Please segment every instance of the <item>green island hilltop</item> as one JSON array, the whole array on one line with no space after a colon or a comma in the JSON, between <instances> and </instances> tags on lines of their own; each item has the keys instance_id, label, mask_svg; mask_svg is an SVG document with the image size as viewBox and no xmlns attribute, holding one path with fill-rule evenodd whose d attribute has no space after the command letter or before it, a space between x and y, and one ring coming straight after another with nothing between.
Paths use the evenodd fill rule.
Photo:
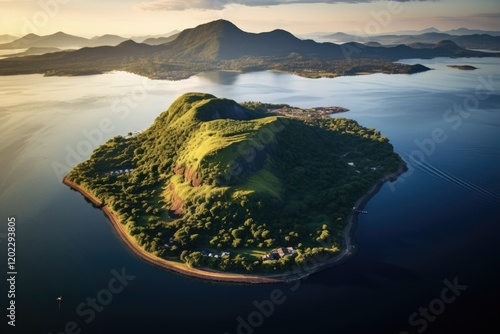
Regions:
<instances>
[{"instance_id":1,"label":"green island hilltop","mask_svg":"<svg viewBox=\"0 0 500 334\"><path fill-rule=\"evenodd\" d=\"M84 195L104 210L125 242L140 256L153 263L189 275L212 279L259 282L258 277L278 280L293 268L301 266L313 257L329 263L327 259L337 259L349 253L345 251L348 226L354 214L353 206L384 181L398 176L406 167L387 139L374 129L366 129L353 120L327 117L328 113L346 111L338 107L304 110L284 105L274 105L255 102L238 103L203 93L189 93L180 97L143 132L115 137L95 150L88 160L76 166L66 177L64 182Z\"/></svg>"}]
</instances>

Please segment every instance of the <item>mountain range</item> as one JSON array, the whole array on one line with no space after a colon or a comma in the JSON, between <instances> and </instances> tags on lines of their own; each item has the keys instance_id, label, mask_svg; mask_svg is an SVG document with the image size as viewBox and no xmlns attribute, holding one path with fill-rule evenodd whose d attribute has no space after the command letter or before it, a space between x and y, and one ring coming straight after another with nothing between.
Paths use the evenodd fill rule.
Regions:
<instances>
[{"instance_id":1,"label":"mountain range","mask_svg":"<svg viewBox=\"0 0 500 334\"><path fill-rule=\"evenodd\" d=\"M473 29L463 28L457 28L459 29L455 29L447 31L443 31L443 33L446 33L452 35L474 35L479 34L479 35L483 34L487 34L493 36L500 36L500 31L489 31ZM439 30L436 32L440 32Z\"/></svg>"},{"instance_id":2,"label":"mountain range","mask_svg":"<svg viewBox=\"0 0 500 334\"><path fill-rule=\"evenodd\" d=\"M345 43L350 42L358 42L363 43L376 42L382 45L391 45L421 43L436 43L443 40L451 40L463 48L500 50L500 31L494 31L474 30L462 28L446 31L441 31L436 28L432 27L418 31L414 30L399 31L392 33L366 36L353 33L317 33L305 35L306 38L322 40ZM115 46L129 39L139 43L151 45L159 45L171 42L179 35L180 31L175 30L165 34L125 37L108 34L91 38L86 38L59 32L49 35L42 36L34 34L29 34L20 38L12 35L0 35L0 50L19 49L34 47L52 48L56 47L64 49L75 48L105 46Z\"/></svg>"},{"instance_id":3,"label":"mountain range","mask_svg":"<svg viewBox=\"0 0 500 334\"><path fill-rule=\"evenodd\" d=\"M19 38L18 37L6 34L2 34L4 35L0 35L0 44L5 43L9 43L14 41Z\"/></svg>"},{"instance_id":4,"label":"mountain range","mask_svg":"<svg viewBox=\"0 0 500 334\"><path fill-rule=\"evenodd\" d=\"M185 78L200 72L214 70L234 70L245 71L274 69L307 76L335 76L361 72L412 73L413 70L400 64L394 65L392 61L409 58L458 57L490 57L494 54L467 50L448 40L416 47L401 45L391 47L369 46L354 42L339 45L332 43L319 43L312 40L301 40L285 30L274 30L270 32L252 33L243 31L229 21L217 20L181 32L171 41L158 45L149 45L128 40L114 46L87 47L74 51L57 52L38 56L29 56L0 60L0 75L15 74L42 73L48 75L69 75L95 73L117 70L125 70L152 78L173 79ZM60 42L83 41L62 33L56 33L56 40ZM25 36L21 40L36 40L36 36ZM103 36L98 39L114 40L115 36ZM338 67L338 63L351 68L347 70ZM62 44L51 44L56 47Z\"/></svg>"},{"instance_id":5,"label":"mountain range","mask_svg":"<svg viewBox=\"0 0 500 334\"><path fill-rule=\"evenodd\" d=\"M312 40L301 40L285 30L278 29L270 32L258 33L244 32L229 21L220 20L201 25L195 28L185 30L179 34L177 38L171 42L163 45L158 53L159 57L190 58L188 59L208 60L237 59L243 57L286 57L293 53L303 56L327 59L343 59L347 57L358 58L372 58L394 60L405 58L429 58L441 56L471 56L478 55L471 51L465 50L448 41L438 40L426 49L418 49L403 45L399 45L393 48L367 47L359 43L354 42L341 45L330 43L319 43Z\"/></svg>"},{"instance_id":6,"label":"mountain range","mask_svg":"<svg viewBox=\"0 0 500 334\"><path fill-rule=\"evenodd\" d=\"M405 30L397 31L389 33L376 34L372 36L391 35L418 35L428 33L442 33L452 35L467 35L484 34L488 34L492 36L500 36L500 31L491 31L481 30L475 29L461 28L450 30L443 31L438 29L434 27L430 27L422 30ZM357 35L354 32L353 35Z\"/></svg>"},{"instance_id":7,"label":"mountain range","mask_svg":"<svg viewBox=\"0 0 500 334\"><path fill-rule=\"evenodd\" d=\"M151 39L169 38L176 35L181 31L178 30L174 30L164 34L148 35L137 36L133 36L128 39L130 39L138 43L141 43L150 44L146 42L146 40Z\"/></svg>"},{"instance_id":8,"label":"mountain range","mask_svg":"<svg viewBox=\"0 0 500 334\"><path fill-rule=\"evenodd\" d=\"M116 35L112 35L108 34L100 36L96 36L90 39L59 32L49 35L42 36L31 33L19 38L8 35L0 35L0 50L17 49L21 49L35 47L78 48L87 47L110 46L115 46L130 39L140 43L151 44L152 45L164 43L174 38L178 31L174 31L163 35L147 36L139 36L127 38ZM159 43L155 43L158 41L162 41Z\"/></svg>"},{"instance_id":9,"label":"mountain range","mask_svg":"<svg viewBox=\"0 0 500 334\"><path fill-rule=\"evenodd\" d=\"M462 48L471 49L479 49L500 50L500 36L494 36L487 34L474 34L454 35L450 33L445 33L434 31L428 31L424 33L416 35L397 35L393 34L389 35L363 36L352 35L341 32L322 36L322 38L328 40L345 43L348 42L359 42L366 43L375 42L387 46L404 44L405 45L410 45L414 43L418 43L433 44L445 40L449 40L455 43Z\"/></svg>"},{"instance_id":10,"label":"mountain range","mask_svg":"<svg viewBox=\"0 0 500 334\"><path fill-rule=\"evenodd\" d=\"M434 27L430 27L425 29L419 30L401 30L397 31L374 34L367 34L363 32L358 31L354 32L342 32L340 33L355 36L375 37L379 36L392 35L402 36L413 35L419 35L427 33L440 33L452 35L456 36L473 35L478 35L487 34L493 36L500 36L500 31L491 31L475 29L461 28L450 30L443 31ZM322 37L335 34L331 32L316 32L305 35L309 37L318 36Z\"/></svg>"}]
</instances>

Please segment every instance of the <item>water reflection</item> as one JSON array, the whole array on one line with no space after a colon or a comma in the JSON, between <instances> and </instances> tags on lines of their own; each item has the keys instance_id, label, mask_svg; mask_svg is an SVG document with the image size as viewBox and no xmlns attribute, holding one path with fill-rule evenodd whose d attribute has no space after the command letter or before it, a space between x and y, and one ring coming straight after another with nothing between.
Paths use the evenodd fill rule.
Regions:
<instances>
[{"instance_id":1,"label":"water reflection","mask_svg":"<svg viewBox=\"0 0 500 334\"><path fill-rule=\"evenodd\" d=\"M198 75L200 78L205 79L213 83L221 85L234 85L237 81L239 76L239 72L223 71L212 71L208 72L205 72Z\"/></svg>"}]
</instances>

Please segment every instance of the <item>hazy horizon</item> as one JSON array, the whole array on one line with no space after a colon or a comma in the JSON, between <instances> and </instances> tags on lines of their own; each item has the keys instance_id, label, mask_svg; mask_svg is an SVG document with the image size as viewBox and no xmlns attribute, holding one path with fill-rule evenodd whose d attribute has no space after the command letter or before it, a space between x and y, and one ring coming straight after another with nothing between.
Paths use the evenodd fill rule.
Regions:
<instances>
[{"instance_id":1,"label":"hazy horizon","mask_svg":"<svg viewBox=\"0 0 500 334\"><path fill-rule=\"evenodd\" d=\"M96 0L90 0L83 3L70 0L30 0L24 1L0 0L1 11L0 16L0 34L23 36L29 33L48 35L61 31L70 34L89 38L106 34L112 34L128 37L142 35L157 35L193 27L203 23L219 19L229 20L243 30L251 32L262 32L279 28L287 30L296 35L304 35L322 32L342 32L368 35L406 30L422 30L433 27L443 31L464 28L475 30L500 30L500 4L494 0L481 0L473 2L448 0L396 1L345 0L341 2L334 0L298 0L293 2L282 0L261 0L257 1L235 0L202 0L181 2L173 0L111 0L104 3Z\"/></svg>"}]
</instances>

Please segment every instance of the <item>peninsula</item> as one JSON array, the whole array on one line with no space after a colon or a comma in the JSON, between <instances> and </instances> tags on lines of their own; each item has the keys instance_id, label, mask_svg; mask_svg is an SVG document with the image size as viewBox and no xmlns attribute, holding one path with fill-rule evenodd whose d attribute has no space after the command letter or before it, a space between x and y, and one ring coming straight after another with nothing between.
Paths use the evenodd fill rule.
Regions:
<instances>
[{"instance_id":1,"label":"peninsula","mask_svg":"<svg viewBox=\"0 0 500 334\"><path fill-rule=\"evenodd\" d=\"M64 179L64 183L82 194L105 213L124 242L140 257L154 264L182 274L205 279L236 282L264 283L294 280L340 262L355 252L351 235L360 206L387 180L394 179L407 168L387 139L376 130L363 128L353 120L326 117L325 113L346 111L339 107L304 109L305 117L296 117L301 108L255 102L238 103L203 93L189 93L180 97L143 132L125 137L117 136L95 150L90 159L76 166ZM287 115L284 109L293 111L293 115Z\"/></svg>"}]
</instances>

